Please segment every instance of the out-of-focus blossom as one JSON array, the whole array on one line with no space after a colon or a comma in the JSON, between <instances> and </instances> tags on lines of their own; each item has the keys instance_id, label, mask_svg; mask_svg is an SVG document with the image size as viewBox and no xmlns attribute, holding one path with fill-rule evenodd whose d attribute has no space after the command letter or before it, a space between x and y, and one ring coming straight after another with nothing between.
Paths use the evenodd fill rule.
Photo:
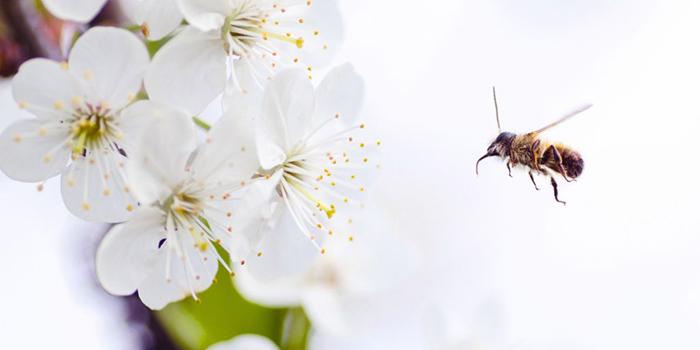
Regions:
<instances>
[{"instance_id":1,"label":"out-of-focus blossom","mask_svg":"<svg viewBox=\"0 0 700 350\"><path fill-rule=\"evenodd\" d=\"M248 299L269 307L290 307L302 305L314 328L318 332L343 339L356 335L365 330L365 326L373 322L374 315L371 305L371 299L392 292L396 286L414 272L418 259L416 249L398 235L397 227L383 211L371 210L366 219L359 223L347 224L356 226L357 235L354 242L329 237L326 245L328 252L308 268L294 275L273 279L261 279L243 270L234 280L239 291ZM251 268L272 268L267 261L261 261Z\"/></svg>"},{"instance_id":2,"label":"out-of-focus blossom","mask_svg":"<svg viewBox=\"0 0 700 350\"><path fill-rule=\"evenodd\" d=\"M208 288L215 279L219 261L223 262L213 243L228 247L236 232L228 223L232 214L230 206L236 191L245 185L257 168L254 145L251 137L252 119L241 115L225 115L209 132L206 143L193 154L196 146L196 131L191 120L185 113L152 103L143 113L155 114L155 119L145 127L126 170L134 193L141 205L131 220L112 229L106 236L98 249L96 261L97 276L104 289L115 295L128 295L137 290L143 303L153 309L159 309L170 303L190 295L199 302L196 293Z\"/></svg>"},{"instance_id":3,"label":"out-of-focus blossom","mask_svg":"<svg viewBox=\"0 0 700 350\"><path fill-rule=\"evenodd\" d=\"M331 70L316 91L302 70L291 69L281 73L274 78L265 91L262 106L257 115L256 142L261 169L257 175L268 179L254 184L243 199L236 218L239 229L258 239L264 248L247 247L243 250L283 252L289 251L287 239L305 239L308 249L295 250L297 262L314 259L319 252L324 253L322 241L331 235L347 241L353 240L351 228L343 225L353 221L353 215L364 206L362 202L369 186L379 173L377 141L363 141L364 124L355 124L363 93L363 81L349 64ZM254 244L257 240L246 240ZM233 109L240 108L234 103Z\"/></svg>"},{"instance_id":4,"label":"out-of-focus blossom","mask_svg":"<svg viewBox=\"0 0 700 350\"><path fill-rule=\"evenodd\" d=\"M190 25L157 52L145 80L145 86L151 98L184 108L191 114L198 114L214 99L224 91L227 79L227 65L232 74L230 82L232 91L245 92L255 89L260 90L278 69L295 65L306 70L308 77L312 76L314 67L329 61L337 47L342 35L341 19L335 0L291 1L212 0L208 1L190 0L178 0L180 10Z\"/></svg>"},{"instance_id":5,"label":"out-of-focus blossom","mask_svg":"<svg viewBox=\"0 0 700 350\"><path fill-rule=\"evenodd\" d=\"M128 16L141 27L141 30L147 40L159 40L172 32L182 23L183 17L175 1L176 0L130 0L126 1L121 1Z\"/></svg>"},{"instance_id":6,"label":"out-of-focus blossom","mask_svg":"<svg viewBox=\"0 0 700 350\"><path fill-rule=\"evenodd\" d=\"M32 114L34 118L17 120L0 134L0 169L12 179L28 182L41 182L62 173L61 184L64 202L71 212L82 219L93 221L117 222L126 220L135 204L128 192L122 169L131 150L131 140L139 131L143 118L124 109L133 102L140 88L143 75L148 64L149 57L145 47L134 35L123 29L97 27L86 32L76 43L67 62L60 63L45 59L34 59L23 64L13 81L14 98L20 107ZM66 166L70 158L72 163Z\"/></svg>"},{"instance_id":7,"label":"out-of-focus blossom","mask_svg":"<svg viewBox=\"0 0 700 350\"><path fill-rule=\"evenodd\" d=\"M442 301L432 305L425 315L423 325L427 348L438 350L494 350L517 349L519 344L510 342L505 333L505 326L500 306L492 300L488 300L481 303L476 309L469 312L460 311Z\"/></svg>"},{"instance_id":8,"label":"out-of-focus blossom","mask_svg":"<svg viewBox=\"0 0 700 350\"><path fill-rule=\"evenodd\" d=\"M83 23L90 22L106 4L107 0L42 0L42 2L48 11L53 15L61 19L71 21Z\"/></svg>"},{"instance_id":9,"label":"out-of-focus blossom","mask_svg":"<svg viewBox=\"0 0 700 350\"><path fill-rule=\"evenodd\" d=\"M269 339L265 337L253 334L245 334L233 338L233 339L215 344L209 347L208 350L279 350L279 347Z\"/></svg>"}]
</instances>

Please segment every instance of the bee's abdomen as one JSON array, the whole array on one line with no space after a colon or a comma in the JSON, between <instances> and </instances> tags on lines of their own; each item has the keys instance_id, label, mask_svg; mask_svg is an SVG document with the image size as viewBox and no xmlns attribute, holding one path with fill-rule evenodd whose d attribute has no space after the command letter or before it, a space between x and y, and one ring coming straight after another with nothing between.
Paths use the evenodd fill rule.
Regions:
<instances>
[{"instance_id":1,"label":"bee's abdomen","mask_svg":"<svg viewBox=\"0 0 700 350\"><path fill-rule=\"evenodd\" d=\"M580 176L584 168L584 161L579 153L572 149L562 145L555 145L556 148L561 157L562 166L566 172L566 176L569 178L574 179ZM540 165L541 164L559 173L561 173L553 150L550 148L545 151L541 159Z\"/></svg>"}]
</instances>

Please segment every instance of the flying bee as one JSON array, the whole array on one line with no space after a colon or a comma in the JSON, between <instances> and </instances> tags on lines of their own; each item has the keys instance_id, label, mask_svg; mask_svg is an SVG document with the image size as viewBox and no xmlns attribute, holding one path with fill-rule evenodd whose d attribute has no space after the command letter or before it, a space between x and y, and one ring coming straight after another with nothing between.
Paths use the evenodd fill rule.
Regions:
<instances>
[{"instance_id":1,"label":"flying bee","mask_svg":"<svg viewBox=\"0 0 700 350\"><path fill-rule=\"evenodd\" d=\"M540 129L526 134L518 135L508 132L501 132L495 88L494 86L493 94L499 134L487 149L487 153L476 162L476 172L478 176L478 166L480 161L488 157L497 156L507 160L506 164L510 177L512 177L511 168L517 166L522 166L528 169L529 176L537 191L539 189L534 178L535 174L548 176L554 191L554 196L556 201L565 205L566 203L558 198L558 186L553 175L558 173L568 182L575 181L582 173L584 166L584 162L579 152L560 143L550 143L539 138L539 134L592 107L589 103L567 114L558 120Z\"/></svg>"}]
</instances>

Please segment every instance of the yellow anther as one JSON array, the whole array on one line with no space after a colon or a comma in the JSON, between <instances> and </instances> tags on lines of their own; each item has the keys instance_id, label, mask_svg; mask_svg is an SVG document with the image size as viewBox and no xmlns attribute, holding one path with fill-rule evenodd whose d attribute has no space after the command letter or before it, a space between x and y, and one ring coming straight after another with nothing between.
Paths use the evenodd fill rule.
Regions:
<instances>
[{"instance_id":1,"label":"yellow anther","mask_svg":"<svg viewBox=\"0 0 700 350\"><path fill-rule=\"evenodd\" d=\"M54 105L55 109L59 110L62 109L63 105L64 104L60 101L55 101Z\"/></svg>"},{"instance_id":2,"label":"yellow anther","mask_svg":"<svg viewBox=\"0 0 700 350\"><path fill-rule=\"evenodd\" d=\"M304 21L301 17L298 21L300 24L304 23Z\"/></svg>"},{"instance_id":3,"label":"yellow anther","mask_svg":"<svg viewBox=\"0 0 700 350\"><path fill-rule=\"evenodd\" d=\"M318 35L320 33L318 31L314 31L314 35Z\"/></svg>"},{"instance_id":4,"label":"yellow anther","mask_svg":"<svg viewBox=\"0 0 700 350\"><path fill-rule=\"evenodd\" d=\"M82 101L80 97L76 96L72 98L71 101L73 104L74 105L79 105L81 102Z\"/></svg>"},{"instance_id":5,"label":"yellow anther","mask_svg":"<svg viewBox=\"0 0 700 350\"><path fill-rule=\"evenodd\" d=\"M90 205L86 202L84 203L83 203L82 207L85 211L89 211L90 209Z\"/></svg>"},{"instance_id":6,"label":"yellow anther","mask_svg":"<svg viewBox=\"0 0 700 350\"><path fill-rule=\"evenodd\" d=\"M134 209L133 208L132 205L127 205L126 210L130 212Z\"/></svg>"},{"instance_id":7,"label":"yellow anther","mask_svg":"<svg viewBox=\"0 0 700 350\"><path fill-rule=\"evenodd\" d=\"M47 135L48 131L46 127L42 127L39 129L39 133L42 137L43 136Z\"/></svg>"},{"instance_id":8,"label":"yellow anther","mask_svg":"<svg viewBox=\"0 0 700 350\"><path fill-rule=\"evenodd\" d=\"M319 222L319 224L317 224L317 226L319 229L323 227L322 226Z\"/></svg>"},{"instance_id":9,"label":"yellow anther","mask_svg":"<svg viewBox=\"0 0 700 350\"><path fill-rule=\"evenodd\" d=\"M201 299L200 298L196 298L196 302L197 304L201 304Z\"/></svg>"},{"instance_id":10,"label":"yellow anther","mask_svg":"<svg viewBox=\"0 0 700 350\"><path fill-rule=\"evenodd\" d=\"M48 163L51 161L51 156L47 154L44 156L44 160L47 164Z\"/></svg>"},{"instance_id":11,"label":"yellow anther","mask_svg":"<svg viewBox=\"0 0 700 350\"><path fill-rule=\"evenodd\" d=\"M352 241L350 242L354 241L354 240L353 236L349 236L349 241Z\"/></svg>"},{"instance_id":12,"label":"yellow anther","mask_svg":"<svg viewBox=\"0 0 700 350\"><path fill-rule=\"evenodd\" d=\"M321 250L321 254L325 254L326 252L325 248L322 248Z\"/></svg>"},{"instance_id":13,"label":"yellow anther","mask_svg":"<svg viewBox=\"0 0 700 350\"><path fill-rule=\"evenodd\" d=\"M93 75L92 71L88 70L86 70L83 72L83 76L85 79L89 79L93 77Z\"/></svg>"},{"instance_id":14,"label":"yellow anther","mask_svg":"<svg viewBox=\"0 0 700 350\"><path fill-rule=\"evenodd\" d=\"M68 67L68 62L64 61L60 63L59 66L62 70L68 70L69 66Z\"/></svg>"},{"instance_id":15,"label":"yellow anther","mask_svg":"<svg viewBox=\"0 0 700 350\"><path fill-rule=\"evenodd\" d=\"M257 255L257 257L261 257L262 256L262 252L258 252Z\"/></svg>"},{"instance_id":16,"label":"yellow anther","mask_svg":"<svg viewBox=\"0 0 700 350\"><path fill-rule=\"evenodd\" d=\"M362 187L361 186L360 191L364 191L364 188Z\"/></svg>"},{"instance_id":17,"label":"yellow anther","mask_svg":"<svg viewBox=\"0 0 700 350\"><path fill-rule=\"evenodd\" d=\"M17 135L13 137L13 141L18 142L18 143L22 141L22 137L18 135Z\"/></svg>"},{"instance_id":18,"label":"yellow anther","mask_svg":"<svg viewBox=\"0 0 700 350\"><path fill-rule=\"evenodd\" d=\"M268 173L267 175L266 173L265 178L269 180L270 179L270 175Z\"/></svg>"},{"instance_id":19,"label":"yellow anther","mask_svg":"<svg viewBox=\"0 0 700 350\"><path fill-rule=\"evenodd\" d=\"M103 194L104 196L108 196L110 194L110 190L108 189L104 189Z\"/></svg>"},{"instance_id":20,"label":"yellow anther","mask_svg":"<svg viewBox=\"0 0 700 350\"><path fill-rule=\"evenodd\" d=\"M204 243L201 243L199 247L200 251L204 252L205 251L208 249L208 244L206 242L202 242Z\"/></svg>"},{"instance_id":21,"label":"yellow anther","mask_svg":"<svg viewBox=\"0 0 700 350\"><path fill-rule=\"evenodd\" d=\"M74 179L70 178L72 179L68 179L67 182L66 182L69 187L71 187L75 185L75 183Z\"/></svg>"},{"instance_id":22,"label":"yellow anther","mask_svg":"<svg viewBox=\"0 0 700 350\"><path fill-rule=\"evenodd\" d=\"M328 232L330 236L331 235L333 234L333 231L330 231Z\"/></svg>"},{"instance_id":23,"label":"yellow anther","mask_svg":"<svg viewBox=\"0 0 700 350\"><path fill-rule=\"evenodd\" d=\"M18 104L19 108L22 109L26 108L27 107L27 103L23 101L20 101Z\"/></svg>"},{"instance_id":24,"label":"yellow anther","mask_svg":"<svg viewBox=\"0 0 700 350\"><path fill-rule=\"evenodd\" d=\"M145 21L140 27L140 29L146 39L148 39L150 35L150 29L147 23Z\"/></svg>"},{"instance_id":25,"label":"yellow anther","mask_svg":"<svg viewBox=\"0 0 700 350\"><path fill-rule=\"evenodd\" d=\"M361 142L360 147L364 147L365 145L366 144L362 143Z\"/></svg>"}]
</instances>

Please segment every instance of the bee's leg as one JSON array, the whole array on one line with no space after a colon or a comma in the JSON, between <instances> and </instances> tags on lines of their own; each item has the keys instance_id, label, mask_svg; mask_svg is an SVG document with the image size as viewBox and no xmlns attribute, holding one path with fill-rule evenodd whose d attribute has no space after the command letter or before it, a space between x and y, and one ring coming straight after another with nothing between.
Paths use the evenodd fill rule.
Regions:
<instances>
[{"instance_id":1,"label":"bee's leg","mask_svg":"<svg viewBox=\"0 0 700 350\"><path fill-rule=\"evenodd\" d=\"M538 157L536 151L538 147L540 144L540 140L535 140L532 145L531 148L532 161L534 165L533 167L536 169L540 168L539 167L538 162Z\"/></svg>"},{"instance_id":2,"label":"bee's leg","mask_svg":"<svg viewBox=\"0 0 700 350\"><path fill-rule=\"evenodd\" d=\"M534 179L532 171L529 171L529 176L532 182L535 187L535 189L539 191L540 190L537 185Z\"/></svg>"},{"instance_id":3,"label":"bee's leg","mask_svg":"<svg viewBox=\"0 0 700 350\"><path fill-rule=\"evenodd\" d=\"M508 175L512 178L513 176L512 175L510 161L509 161L505 163L507 164L506 165L508 170Z\"/></svg>"},{"instance_id":4,"label":"bee's leg","mask_svg":"<svg viewBox=\"0 0 700 350\"><path fill-rule=\"evenodd\" d=\"M555 160L557 164L557 166L564 179L568 182L571 182L576 180L569 179L563 166L562 159L562 158L559 152L554 145L552 145L548 148L552 149Z\"/></svg>"},{"instance_id":5,"label":"bee's leg","mask_svg":"<svg viewBox=\"0 0 700 350\"><path fill-rule=\"evenodd\" d=\"M566 202L558 199L558 186L555 180L554 181L554 177L550 176L551 182L554 192L554 196L556 201L565 205L566 205Z\"/></svg>"}]
</instances>

